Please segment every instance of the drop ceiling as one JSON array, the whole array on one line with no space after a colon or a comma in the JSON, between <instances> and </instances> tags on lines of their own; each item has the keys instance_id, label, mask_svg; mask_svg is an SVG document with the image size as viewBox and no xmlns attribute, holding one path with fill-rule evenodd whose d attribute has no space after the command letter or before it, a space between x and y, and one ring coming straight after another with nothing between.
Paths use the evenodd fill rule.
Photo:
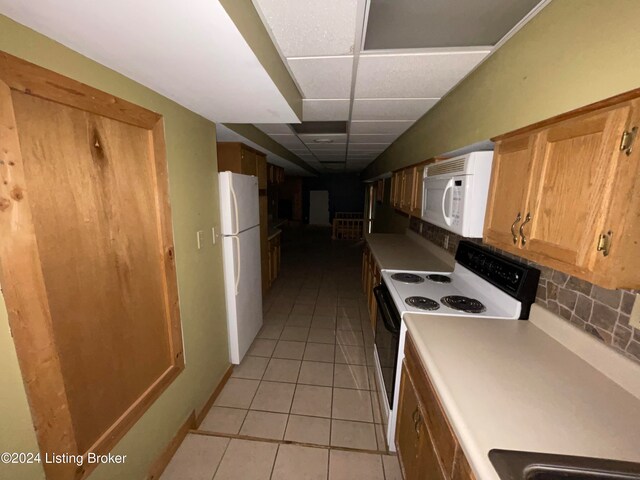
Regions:
<instances>
[{"instance_id":1,"label":"drop ceiling","mask_svg":"<svg viewBox=\"0 0 640 480\"><path fill-rule=\"evenodd\" d=\"M298 118L218 0L192 0L187 3L146 0L111 0L104 2L80 0L30 0L26 1L0 0L1 13L126 76L160 93L195 112L215 122L246 123L262 122L277 123L298 122Z\"/></svg>"},{"instance_id":2,"label":"drop ceiling","mask_svg":"<svg viewBox=\"0 0 640 480\"><path fill-rule=\"evenodd\" d=\"M303 122L347 121L347 134L299 135L288 125L273 126L268 123L256 125L319 171L361 171L498 47L508 37L546 4L549 0L482 0L428 0L252 0L303 97Z\"/></svg>"}]
</instances>

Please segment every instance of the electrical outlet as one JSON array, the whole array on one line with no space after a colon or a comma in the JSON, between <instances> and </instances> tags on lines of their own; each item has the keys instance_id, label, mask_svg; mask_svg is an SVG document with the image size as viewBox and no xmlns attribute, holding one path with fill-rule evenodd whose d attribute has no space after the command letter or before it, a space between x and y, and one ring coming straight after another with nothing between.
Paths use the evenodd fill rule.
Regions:
<instances>
[{"instance_id":1,"label":"electrical outlet","mask_svg":"<svg viewBox=\"0 0 640 480\"><path fill-rule=\"evenodd\" d=\"M630 317L629 323L633 327L640 330L640 294L636 294L636 296Z\"/></svg>"},{"instance_id":2,"label":"electrical outlet","mask_svg":"<svg viewBox=\"0 0 640 480\"><path fill-rule=\"evenodd\" d=\"M199 251L202 247L203 231L201 230L199 231L197 231L197 248Z\"/></svg>"},{"instance_id":3,"label":"electrical outlet","mask_svg":"<svg viewBox=\"0 0 640 480\"><path fill-rule=\"evenodd\" d=\"M446 251L448 249L449 243L449 235L445 235L444 238L444 242L443 247Z\"/></svg>"}]
</instances>

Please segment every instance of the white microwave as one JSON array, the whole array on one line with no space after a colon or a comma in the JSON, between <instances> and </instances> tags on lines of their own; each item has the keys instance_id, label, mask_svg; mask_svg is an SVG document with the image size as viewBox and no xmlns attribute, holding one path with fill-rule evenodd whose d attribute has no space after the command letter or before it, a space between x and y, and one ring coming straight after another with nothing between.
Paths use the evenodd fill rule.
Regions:
<instances>
[{"instance_id":1,"label":"white microwave","mask_svg":"<svg viewBox=\"0 0 640 480\"><path fill-rule=\"evenodd\" d=\"M435 163L425 168L423 180L423 194L422 219L428 222L464 237L478 238L482 237L493 155L493 151L481 151L470 153Z\"/></svg>"}]
</instances>

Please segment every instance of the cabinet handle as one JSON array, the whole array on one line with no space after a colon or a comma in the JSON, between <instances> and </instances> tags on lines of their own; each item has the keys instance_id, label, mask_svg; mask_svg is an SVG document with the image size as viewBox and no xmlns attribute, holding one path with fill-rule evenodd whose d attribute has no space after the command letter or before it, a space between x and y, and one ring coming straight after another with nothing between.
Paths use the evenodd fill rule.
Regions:
<instances>
[{"instance_id":1,"label":"cabinet handle","mask_svg":"<svg viewBox=\"0 0 640 480\"><path fill-rule=\"evenodd\" d=\"M516 217L516 218L511 227L511 232L514 246L515 244L516 246L518 241L518 237L516 234L515 229L518 222L520 222L521 218L521 214L519 211Z\"/></svg>"},{"instance_id":2,"label":"cabinet handle","mask_svg":"<svg viewBox=\"0 0 640 480\"><path fill-rule=\"evenodd\" d=\"M526 224L531 220L531 216L529 212L528 212L524 220L519 229L519 231L521 238L521 245L524 246L526 245L527 239L525 235L523 230Z\"/></svg>"}]
</instances>

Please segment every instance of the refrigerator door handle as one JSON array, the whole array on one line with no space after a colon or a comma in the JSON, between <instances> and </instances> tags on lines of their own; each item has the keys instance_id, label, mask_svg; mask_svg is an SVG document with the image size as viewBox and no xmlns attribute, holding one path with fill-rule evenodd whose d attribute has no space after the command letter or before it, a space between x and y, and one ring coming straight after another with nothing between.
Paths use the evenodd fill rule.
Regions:
<instances>
[{"instance_id":1,"label":"refrigerator door handle","mask_svg":"<svg viewBox=\"0 0 640 480\"><path fill-rule=\"evenodd\" d=\"M238 296L239 292L239 285L241 273L241 265L240 244L240 240L238 236L234 236L232 237L237 243L237 272L235 280L235 295Z\"/></svg>"},{"instance_id":2,"label":"refrigerator door handle","mask_svg":"<svg viewBox=\"0 0 640 480\"><path fill-rule=\"evenodd\" d=\"M233 186L233 180L231 176L229 178L229 185L230 191L234 206L235 222L235 233L232 234L236 236L239 232L239 222L238 203L236 194L235 190Z\"/></svg>"}]
</instances>

